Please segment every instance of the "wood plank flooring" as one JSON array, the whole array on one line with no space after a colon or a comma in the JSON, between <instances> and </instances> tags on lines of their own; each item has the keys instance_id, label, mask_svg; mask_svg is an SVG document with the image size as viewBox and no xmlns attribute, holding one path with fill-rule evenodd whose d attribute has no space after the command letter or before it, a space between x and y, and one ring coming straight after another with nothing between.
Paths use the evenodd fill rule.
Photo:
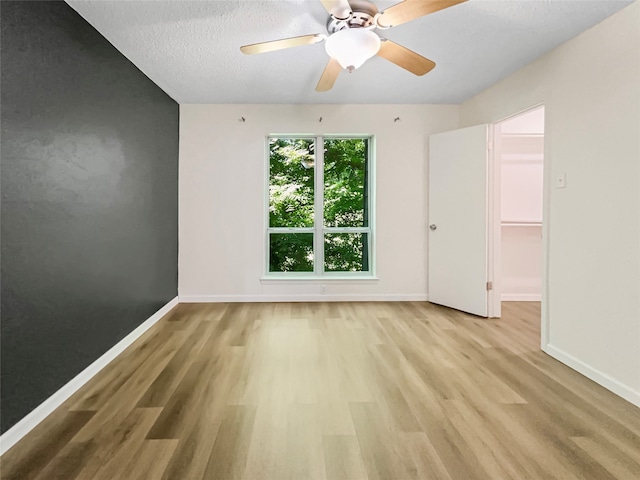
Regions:
<instances>
[{"instance_id":1,"label":"wood plank flooring","mask_svg":"<svg viewBox=\"0 0 640 480\"><path fill-rule=\"evenodd\" d=\"M181 304L1 458L1 479L12 480L286 480L323 479L374 480L497 480L501 479L582 480L637 480L640 476L640 410L539 351L539 303L504 303L502 320L486 320L427 303L413 303Z\"/></svg>"}]
</instances>

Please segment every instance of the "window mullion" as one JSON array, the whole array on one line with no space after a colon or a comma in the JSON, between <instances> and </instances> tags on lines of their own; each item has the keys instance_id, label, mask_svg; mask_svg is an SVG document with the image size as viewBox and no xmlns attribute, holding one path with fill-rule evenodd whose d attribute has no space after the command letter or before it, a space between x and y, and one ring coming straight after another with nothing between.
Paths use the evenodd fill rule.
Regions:
<instances>
[{"instance_id":1,"label":"window mullion","mask_svg":"<svg viewBox=\"0 0 640 480\"><path fill-rule=\"evenodd\" d=\"M324 141L322 135L315 138L315 182L314 187L315 191L314 214L314 227L315 231L314 240L314 273L317 275L324 275L324 236L323 232L324 210Z\"/></svg>"}]
</instances>

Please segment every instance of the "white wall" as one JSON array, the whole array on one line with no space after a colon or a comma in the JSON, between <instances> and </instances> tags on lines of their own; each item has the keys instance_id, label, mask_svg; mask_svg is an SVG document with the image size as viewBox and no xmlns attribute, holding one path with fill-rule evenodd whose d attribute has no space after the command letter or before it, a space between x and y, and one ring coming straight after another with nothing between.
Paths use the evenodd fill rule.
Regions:
<instances>
[{"instance_id":1,"label":"white wall","mask_svg":"<svg viewBox=\"0 0 640 480\"><path fill-rule=\"evenodd\" d=\"M501 140L501 221L506 222L541 222L543 207L543 173L544 137L531 137L503 136Z\"/></svg>"},{"instance_id":2,"label":"white wall","mask_svg":"<svg viewBox=\"0 0 640 480\"><path fill-rule=\"evenodd\" d=\"M182 105L180 111L179 294L182 301L196 301L359 300L427 299L427 150L428 135L457 128L459 121L459 106L358 105ZM265 215L265 137L270 134L373 134L376 142L376 273L379 281L353 282L261 282L264 273Z\"/></svg>"},{"instance_id":3,"label":"white wall","mask_svg":"<svg viewBox=\"0 0 640 480\"><path fill-rule=\"evenodd\" d=\"M540 301L542 288L542 245L541 226L507 225L502 225L501 232L501 271L502 275L501 290L501 301Z\"/></svg>"},{"instance_id":4,"label":"white wall","mask_svg":"<svg viewBox=\"0 0 640 480\"><path fill-rule=\"evenodd\" d=\"M520 134L543 135L544 133L544 108L540 107L508 119L500 124L502 134L515 134L522 135Z\"/></svg>"},{"instance_id":5,"label":"white wall","mask_svg":"<svg viewBox=\"0 0 640 480\"><path fill-rule=\"evenodd\" d=\"M546 269L548 292L543 292L548 341L543 341L543 348L550 354L640 406L640 61L640 4L635 3L464 103L461 107L461 125L465 126L496 121L540 103L545 105L545 152L548 183L551 187L548 208L548 265ZM566 172L566 189L555 189L554 178Z\"/></svg>"}]
</instances>

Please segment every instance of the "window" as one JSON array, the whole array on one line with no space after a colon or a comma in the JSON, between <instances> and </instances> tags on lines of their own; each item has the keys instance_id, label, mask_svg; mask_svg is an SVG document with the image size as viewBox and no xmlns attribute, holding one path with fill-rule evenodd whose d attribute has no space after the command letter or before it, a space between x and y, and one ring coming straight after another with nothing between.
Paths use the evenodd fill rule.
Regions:
<instances>
[{"instance_id":1,"label":"window","mask_svg":"<svg viewBox=\"0 0 640 480\"><path fill-rule=\"evenodd\" d=\"M267 273L294 276L342 276L370 274L372 270L371 185L371 138L361 137L268 137L269 175L267 249Z\"/></svg>"}]
</instances>

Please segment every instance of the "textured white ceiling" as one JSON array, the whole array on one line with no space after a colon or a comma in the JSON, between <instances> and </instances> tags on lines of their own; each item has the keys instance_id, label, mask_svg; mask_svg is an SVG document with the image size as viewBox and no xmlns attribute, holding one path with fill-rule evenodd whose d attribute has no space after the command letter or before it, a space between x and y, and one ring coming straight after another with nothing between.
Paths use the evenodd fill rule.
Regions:
<instances>
[{"instance_id":1,"label":"textured white ceiling","mask_svg":"<svg viewBox=\"0 0 640 480\"><path fill-rule=\"evenodd\" d=\"M418 77L377 56L353 73L342 72L332 91L316 93L314 88L328 60L323 43L253 56L243 55L239 49L241 45L312 33L326 33L327 14L319 0L117 0L67 0L69 4L149 77L179 103L341 103L345 104L460 103L543 54L628 5L633 0L499 0L472 0L385 31L377 30L379 34L435 61L437 67L426 76ZM398 1L375 1L381 11Z\"/></svg>"}]
</instances>

